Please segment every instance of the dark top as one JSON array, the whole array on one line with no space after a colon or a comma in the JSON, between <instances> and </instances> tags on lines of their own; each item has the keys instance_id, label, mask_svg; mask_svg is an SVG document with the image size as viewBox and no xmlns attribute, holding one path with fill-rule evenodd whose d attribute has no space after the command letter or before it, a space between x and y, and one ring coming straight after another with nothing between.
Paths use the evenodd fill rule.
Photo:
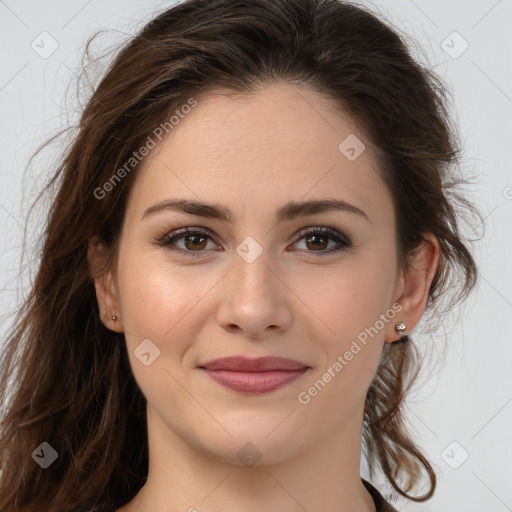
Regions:
<instances>
[{"instance_id":1,"label":"dark top","mask_svg":"<svg viewBox=\"0 0 512 512\"><path fill-rule=\"evenodd\" d=\"M398 512L394 507L389 504L375 487L365 480L361 478L362 482L372 497L374 501L377 512ZM116 509L110 505L103 508L102 512L115 512ZM94 510L95 511L99 510L96 507ZM89 511L92 509L86 509Z\"/></svg>"},{"instance_id":2,"label":"dark top","mask_svg":"<svg viewBox=\"0 0 512 512\"><path fill-rule=\"evenodd\" d=\"M374 501L377 512L397 512L397 510L388 503L376 488L371 485L370 483L363 479L361 479L366 488L371 495Z\"/></svg>"}]
</instances>

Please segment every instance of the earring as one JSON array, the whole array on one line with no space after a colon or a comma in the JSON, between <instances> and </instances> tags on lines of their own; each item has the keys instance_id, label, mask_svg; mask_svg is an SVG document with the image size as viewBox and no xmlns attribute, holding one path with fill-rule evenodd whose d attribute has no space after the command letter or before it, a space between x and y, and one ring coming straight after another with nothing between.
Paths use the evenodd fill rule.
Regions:
<instances>
[{"instance_id":1,"label":"earring","mask_svg":"<svg viewBox=\"0 0 512 512\"><path fill-rule=\"evenodd\" d=\"M405 323L401 322L401 323L395 325L395 331L402 336L404 336L406 333L406 327Z\"/></svg>"},{"instance_id":2,"label":"earring","mask_svg":"<svg viewBox=\"0 0 512 512\"><path fill-rule=\"evenodd\" d=\"M117 316L116 315L112 315L112 317L111 317L113 321L116 321L117 320Z\"/></svg>"}]
</instances>

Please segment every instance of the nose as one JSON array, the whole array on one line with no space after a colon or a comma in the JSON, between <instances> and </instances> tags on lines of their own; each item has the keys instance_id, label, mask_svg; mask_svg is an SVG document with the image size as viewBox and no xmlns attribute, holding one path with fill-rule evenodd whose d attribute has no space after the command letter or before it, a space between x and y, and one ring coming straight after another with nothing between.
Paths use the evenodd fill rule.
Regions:
<instances>
[{"instance_id":1,"label":"nose","mask_svg":"<svg viewBox=\"0 0 512 512\"><path fill-rule=\"evenodd\" d=\"M233 256L233 266L224 279L221 290L221 303L219 307L217 320L220 326L230 332L242 332L247 338L262 339L269 335L288 329L292 320L290 289L286 285L284 277L274 262L270 261L264 249L255 260L245 259L235 252Z\"/></svg>"}]
</instances>

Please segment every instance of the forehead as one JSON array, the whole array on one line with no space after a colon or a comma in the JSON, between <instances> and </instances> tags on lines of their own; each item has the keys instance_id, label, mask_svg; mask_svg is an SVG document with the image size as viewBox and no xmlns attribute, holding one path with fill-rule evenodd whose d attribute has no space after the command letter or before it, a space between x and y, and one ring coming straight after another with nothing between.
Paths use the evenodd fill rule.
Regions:
<instances>
[{"instance_id":1,"label":"forehead","mask_svg":"<svg viewBox=\"0 0 512 512\"><path fill-rule=\"evenodd\" d=\"M336 109L333 102L311 89L284 84L277 84L264 87L256 93L244 96L218 92L197 98L197 105L181 118L179 123L162 142L147 156L138 172L131 208L140 211L155 203L175 197L183 197L224 204L244 215L267 206L273 211L289 200L314 199L321 197L337 197L365 207L367 213L380 216L392 213L391 197L378 172L378 164L374 149L351 118Z\"/></svg>"}]
</instances>

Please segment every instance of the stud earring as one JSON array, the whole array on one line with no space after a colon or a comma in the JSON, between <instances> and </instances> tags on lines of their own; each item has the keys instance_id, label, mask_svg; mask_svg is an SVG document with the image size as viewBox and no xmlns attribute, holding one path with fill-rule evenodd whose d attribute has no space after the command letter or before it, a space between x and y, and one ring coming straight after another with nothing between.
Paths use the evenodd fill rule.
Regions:
<instances>
[{"instance_id":1,"label":"stud earring","mask_svg":"<svg viewBox=\"0 0 512 512\"><path fill-rule=\"evenodd\" d=\"M406 327L405 323L401 322L401 323L395 325L395 331L402 336L404 336L406 333Z\"/></svg>"},{"instance_id":2,"label":"stud earring","mask_svg":"<svg viewBox=\"0 0 512 512\"><path fill-rule=\"evenodd\" d=\"M116 321L117 320L117 316L116 315L112 315L112 317L111 317L113 321Z\"/></svg>"}]
</instances>

